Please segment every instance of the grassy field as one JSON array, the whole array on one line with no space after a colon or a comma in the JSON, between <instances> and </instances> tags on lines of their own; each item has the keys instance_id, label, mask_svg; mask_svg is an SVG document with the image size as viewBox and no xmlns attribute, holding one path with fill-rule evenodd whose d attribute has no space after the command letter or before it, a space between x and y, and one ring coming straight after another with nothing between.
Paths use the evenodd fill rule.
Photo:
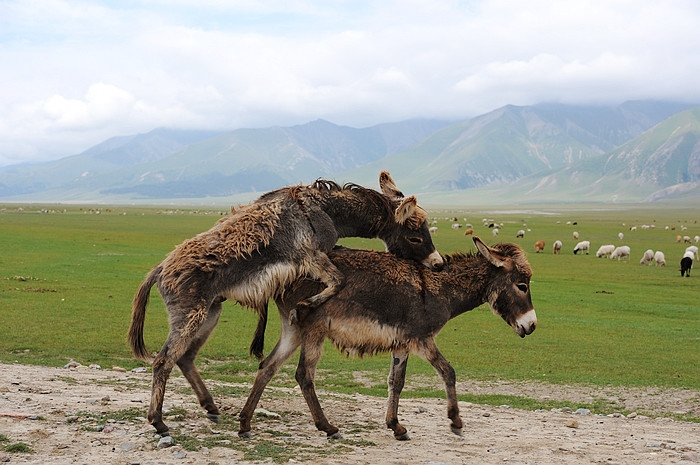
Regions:
<instances>
[{"instance_id":1,"label":"grassy field","mask_svg":"<svg viewBox=\"0 0 700 465\"><path fill-rule=\"evenodd\" d=\"M577 206L508 211L430 209L429 214L439 221L434 240L441 253L474 250L473 242L460 230L451 230L452 216L472 224L477 234L488 243L507 241L522 244L533 267L532 295L538 317L537 331L523 340L484 306L451 321L439 336L438 345L455 368L458 378L525 380L606 385L676 387L700 390L700 332L699 277L680 278L679 263L686 245L676 243L676 235L700 235L700 211L656 206L607 206L600 208ZM130 368L141 364L131 356L125 340L134 292L147 272L178 243L210 227L225 211L123 207L100 207L100 213L86 206L26 206L4 205L0 214L0 361L62 366L71 358L81 363ZM205 376L251 383L258 363L247 355L256 320L252 312L227 302L219 325L198 360ZM389 355L348 360L329 345L319 368L322 388L384 395ZM155 290L147 313L146 343L157 351L168 333L167 320L163 304ZM628 261L619 262L594 256L602 243L630 245L633 254ZM668 267L638 265L645 249L663 250ZM589 255L573 255L574 230L593 244ZM274 307L267 333L266 354L273 347L280 329ZM409 364L409 377L416 374L436 376L429 364L414 358ZM274 382L293 386L294 361L288 362ZM378 241L346 239L343 245L367 248L382 248ZM484 217L503 224L497 238L481 223ZM360 371L375 384L369 388L354 380L353 371ZM561 255L552 255L551 246L557 238L565 243ZM545 252L536 255L533 244L540 238L547 242ZM518 229L526 229L525 238L515 238ZM644 230L642 224L655 226Z\"/></svg>"}]
</instances>

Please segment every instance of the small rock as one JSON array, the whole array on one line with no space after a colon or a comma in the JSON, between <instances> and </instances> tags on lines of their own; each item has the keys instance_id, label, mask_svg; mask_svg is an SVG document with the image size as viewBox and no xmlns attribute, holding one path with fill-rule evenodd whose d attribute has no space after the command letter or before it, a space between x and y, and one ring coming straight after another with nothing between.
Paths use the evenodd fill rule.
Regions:
<instances>
[{"instance_id":1,"label":"small rock","mask_svg":"<svg viewBox=\"0 0 700 465\"><path fill-rule=\"evenodd\" d=\"M690 451L683 453L681 457L681 460L685 461L696 462L700 460L700 456L697 452L693 451Z\"/></svg>"},{"instance_id":2,"label":"small rock","mask_svg":"<svg viewBox=\"0 0 700 465\"><path fill-rule=\"evenodd\" d=\"M579 428L579 423L575 420L571 420L566 423L566 427L575 429Z\"/></svg>"},{"instance_id":3,"label":"small rock","mask_svg":"<svg viewBox=\"0 0 700 465\"><path fill-rule=\"evenodd\" d=\"M109 402L111 400L109 396L107 395L105 395L105 396L101 398L101 401L105 402Z\"/></svg>"},{"instance_id":4,"label":"small rock","mask_svg":"<svg viewBox=\"0 0 700 465\"><path fill-rule=\"evenodd\" d=\"M74 368L82 367L83 365L76 361L72 359L70 359L70 361L63 367L67 369Z\"/></svg>"},{"instance_id":5,"label":"small rock","mask_svg":"<svg viewBox=\"0 0 700 465\"><path fill-rule=\"evenodd\" d=\"M184 459L187 455L188 454L184 451L174 451L173 454L174 458L179 459Z\"/></svg>"},{"instance_id":6,"label":"small rock","mask_svg":"<svg viewBox=\"0 0 700 465\"><path fill-rule=\"evenodd\" d=\"M10 462L10 456L7 454L0 452L0 462Z\"/></svg>"},{"instance_id":7,"label":"small rock","mask_svg":"<svg viewBox=\"0 0 700 465\"><path fill-rule=\"evenodd\" d=\"M103 444L100 440L96 440L92 442L91 445L95 447L102 446Z\"/></svg>"},{"instance_id":8,"label":"small rock","mask_svg":"<svg viewBox=\"0 0 700 465\"><path fill-rule=\"evenodd\" d=\"M254 413L259 416L270 418L278 419L282 416L278 414L267 410L262 408L256 408Z\"/></svg>"},{"instance_id":9,"label":"small rock","mask_svg":"<svg viewBox=\"0 0 700 465\"><path fill-rule=\"evenodd\" d=\"M491 413L489 412L486 412L482 413L482 416L485 417L490 417L491 415Z\"/></svg>"},{"instance_id":10,"label":"small rock","mask_svg":"<svg viewBox=\"0 0 700 465\"><path fill-rule=\"evenodd\" d=\"M174 442L172 437L170 436L163 436L159 441L157 445L157 448L161 449L162 448L166 448L172 446Z\"/></svg>"},{"instance_id":11,"label":"small rock","mask_svg":"<svg viewBox=\"0 0 700 465\"><path fill-rule=\"evenodd\" d=\"M635 412L633 412L628 415L627 414L627 418L632 419L637 418L638 414Z\"/></svg>"},{"instance_id":12,"label":"small rock","mask_svg":"<svg viewBox=\"0 0 700 465\"><path fill-rule=\"evenodd\" d=\"M97 364L90 364L89 367L90 369L97 370L101 370L101 366Z\"/></svg>"},{"instance_id":13,"label":"small rock","mask_svg":"<svg viewBox=\"0 0 700 465\"><path fill-rule=\"evenodd\" d=\"M586 415L590 415L591 411L589 409L583 408L579 408L573 413L575 414L584 416Z\"/></svg>"},{"instance_id":14,"label":"small rock","mask_svg":"<svg viewBox=\"0 0 700 465\"><path fill-rule=\"evenodd\" d=\"M112 371L121 372L126 372L127 370L123 368L118 366L114 366L113 368L112 366Z\"/></svg>"},{"instance_id":15,"label":"small rock","mask_svg":"<svg viewBox=\"0 0 700 465\"><path fill-rule=\"evenodd\" d=\"M120 451L123 452L129 452L135 450L137 447L137 445L132 443L127 443L129 442L125 443L122 443L120 446Z\"/></svg>"},{"instance_id":16,"label":"small rock","mask_svg":"<svg viewBox=\"0 0 700 465\"><path fill-rule=\"evenodd\" d=\"M564 413L573 413L572 409L568 407L563 407L562 409L561 407L561 412Z\"/></svg>"},{"instance_id":17,"label":"small rock","mask_svg":"<svg viewBox=\"0 0 700 465\"><path fill-rule=\"evenodd\" d=\"M137 367L131 370L131 371L135 373L146 373L148 370L148 368L144 367Z\"/></svg>"}]
</instances>

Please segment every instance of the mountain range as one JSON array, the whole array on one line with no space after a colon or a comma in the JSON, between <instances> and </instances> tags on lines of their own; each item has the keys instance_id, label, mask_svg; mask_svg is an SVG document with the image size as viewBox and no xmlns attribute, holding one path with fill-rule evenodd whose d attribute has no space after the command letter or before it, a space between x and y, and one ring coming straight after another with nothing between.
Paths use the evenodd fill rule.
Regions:
<instances>
[{"instance_id":1,"label":"mountain range","mask_svg":"<svg viewBox=\"0 0 700 465\"><path fill-rule=\"evenodd\" d=\"M307 183L321 177L376 187L379 171L388 169L403 192L418 194L421 203L439 205L573 202L652 201L674 198L700 199L700 107L674 102L636 101L614 106L582 106L555 104L524 106L509 105L465 121L412 120L357 129L320 120L297 126L243 129L224 132L159 129L143 134L112 138L80 154L47 163L0 167L0 201L100 202L105 203L234 203L253 199L263 192L289 184Z\"/></svg>"}]
</instances>

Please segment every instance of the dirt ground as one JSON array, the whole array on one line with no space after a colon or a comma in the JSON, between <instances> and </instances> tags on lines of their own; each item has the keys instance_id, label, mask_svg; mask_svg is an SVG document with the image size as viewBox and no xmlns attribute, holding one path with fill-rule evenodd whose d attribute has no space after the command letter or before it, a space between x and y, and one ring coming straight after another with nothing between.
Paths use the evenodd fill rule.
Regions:
<instances>
[{"instance_id":1,"label":"dirt ground","mask_svg":"<svg viewBox=\"0 0 700 465\"><path fill-rule=\"evenodd\" d=\"M408 429L412 440L400 443L384 425L385 399L355 395L330 394L319 390L319 397L329 420L340 428L345 439L330 442L316 430L298 389L268 388L259 406L264 409L253 423L253 439L238 439L236 415L248 393L249 385L207 381L223 413L221 423L213 424L207 420L182 376L172 377L166 393L166 420L173 434L174 446L158 448L159 439L144 418L149 400L150 374L129 372L117 369L57 368L0 364L0 462L48 464L235 464L254 463L395 464L584 464L593 463L618 464L700 463L700 424L632 414L604 416L566 411L524 411L505 406L495 407L461 403L461 414L465 424L463 437L451 433L444 399L403 399L399 411L401 421ZM461 382L457 392L514 394L576 402L605 398L626 409L652 414L675 414L700 416L700 393L694 391L622 390L527 384ZM31 452L15 451L27 446Z\"/></svg>"}]
</instances>

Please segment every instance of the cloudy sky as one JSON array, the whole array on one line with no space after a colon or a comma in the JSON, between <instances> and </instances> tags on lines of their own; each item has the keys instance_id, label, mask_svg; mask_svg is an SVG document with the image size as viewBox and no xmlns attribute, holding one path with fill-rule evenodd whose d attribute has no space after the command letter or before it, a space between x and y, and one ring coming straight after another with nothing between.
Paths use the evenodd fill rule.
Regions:
<instances>
[{"instance_id":1,"label":"cloudy sky","mask_svg":"<svg viewBox=\"0 0 700 465\"><path fill-rule=\"evenodd\" d=\"M319 118L355 127L419 117L448 119L473 117L507 104L526 105L545 101L582 104L614 104L633 99L664 99L700 103L700 2L694 0L507 1L503 0L115 0L0 0L0 165L53 159L76 154L112 136L146 132L157 127L224 129L300 124Z\"/></svg>"}]
</instances>

